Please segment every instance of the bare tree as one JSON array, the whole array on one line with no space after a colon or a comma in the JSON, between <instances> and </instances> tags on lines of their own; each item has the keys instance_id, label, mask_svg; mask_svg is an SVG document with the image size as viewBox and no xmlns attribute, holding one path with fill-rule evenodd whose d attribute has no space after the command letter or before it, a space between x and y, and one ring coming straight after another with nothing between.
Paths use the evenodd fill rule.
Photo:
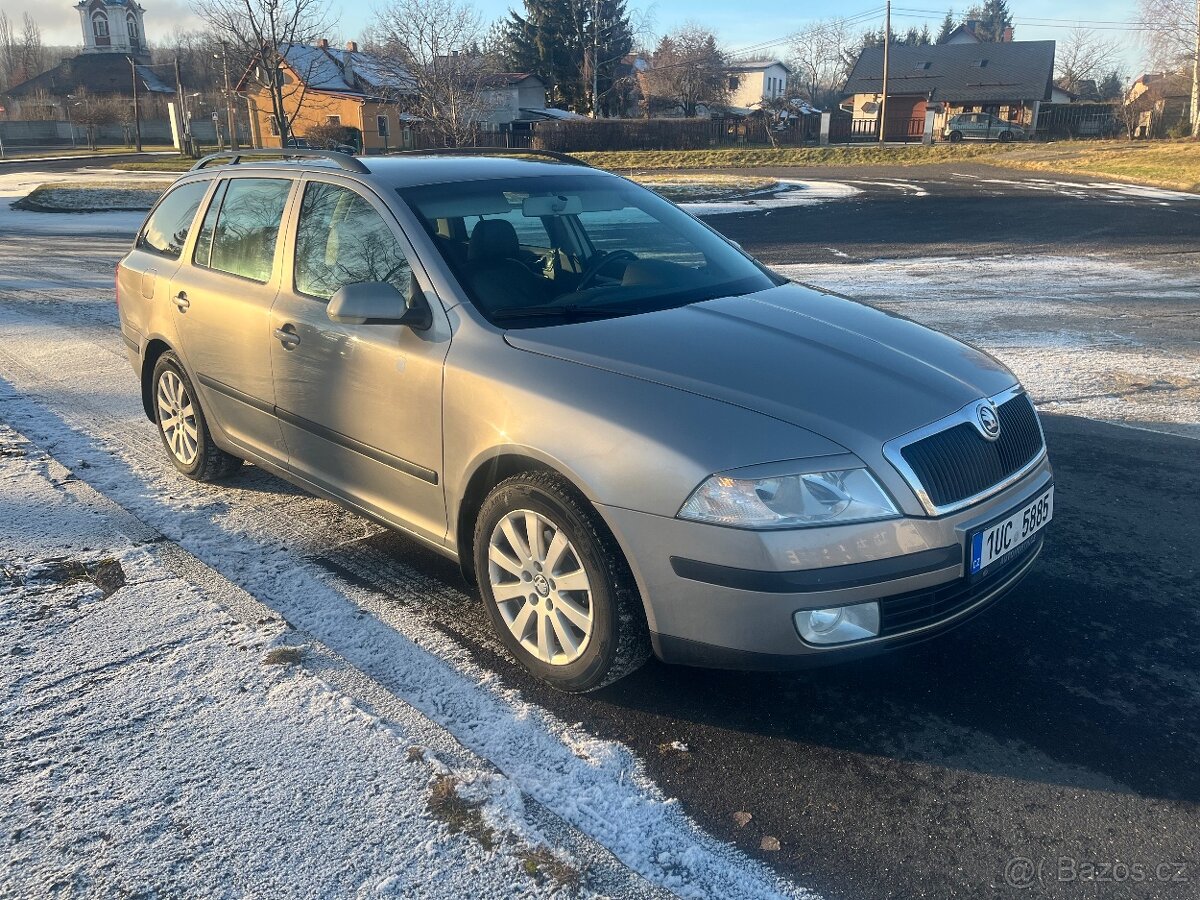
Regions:
<instances>
[{"instance_id":1,"label":"bare tree","mask_svg":"<svg viewBox=\"0 0 1200 900\"><path fill-rule=\"evenodd\" d=\"M373 29L383 58L393 71L391 98L422 121L446 146L460 146L471 143L481 124L498 108L500 100L494 59L482 51L485 29L478 10L460 0L394 0L377 14Z\"/></svg>"},{"instance_id":2,"label":"bare tree","mask_svg":"<svg viewBox=\"0 0 1200 900\"><path fill-rule=\"evenodd\" d=\"M1118 38L1106 38L1095 30L1077 27L1070 32L1065 40L1058 44L1055 59L1056 76L1061 87L1070 93L1078 93L1082 82L1090 80L1098 84L1107 75L1112 72L1121 59L1123 49Z\"/></svg>"},{"instance_id":3,"label":"bare tree","mask_svg":"<svg viewBox=\"0 0 1200 900\"><path fill-rule=\"evenodd\" d=\"M652 56L652 65L643 75L646 95L675 103L687 118L695 116L701 104L709 106L726 102L729 94L729 59L711 32L695 24L689 24L661 38Z\"/></svg>"},{"instance_id":4,"label":"bare tree","mask_svg":"<svg viewBox=\"0 0 1200 900\"><path fill-rule=\"evenodd\" d=\"M311 74L322 63L317 53L306 51L318 38L326 36L335 25L325 0L197 0L195 10L211 31L227 38L231 57L245 67L246 80L267 91L273 117L278 125L281 147L291 135L291 125L303 104ZM295 80L286 75L284 63L290 52L292 56L290 66L298 69ZM301 56L292 52L298 47L307 49Z\"/></svg>"},{"instance_id":5,"label":"bare tree","mask_svg":"<svg viewBox=\"0 0 1200 900\"><path fill-rule=\"evenodd\" d=\"M0 88L9 88L37 75L46 70L49 55L43 44L39 26L28 12L23 15L19 33L16 25L5 12L0 11Z\"/></svg>"},{"instance_id":6,"label":"bare tree","mask_svg":"<svg viewBox=\"0 0 1200 900\"><path fill-rule=\"evenodd\" d=\"M832 20L825 22L819 22L798 36L791 45L791 67L798 77L798 86L807 100L814 105L820 107L835 105L860 49L860 40L842 20Z\"/></svg>"},{"instance_id":7,"label":"bare tree","mask_svg":"<svg viewBox=\"0 0 1200 900\"><path fill-rule=\"evenodd\" d=\"M1190 72L1192 76L1192 88L1190 121L1193 137L1200 137L1200 6L1193 0L1139 0L1138 6L1140 21L1144 23L1143 39L1152 69L1160 71Z\"/></svg>"},{"instance_id":8,"label":"bare tree","mask_svg":"<svg viewBox=\"0 0 1200 900\"><path fill-rule=\"evenodd\" d=\"M112 100L92 95L85 87L81 86L65 101L72 104L71 116L74 124L84 128L89 149L97 150L96 141L97 130L99 126L113 123L119 119L119 112Z\"/></svg>"}]
</instances>

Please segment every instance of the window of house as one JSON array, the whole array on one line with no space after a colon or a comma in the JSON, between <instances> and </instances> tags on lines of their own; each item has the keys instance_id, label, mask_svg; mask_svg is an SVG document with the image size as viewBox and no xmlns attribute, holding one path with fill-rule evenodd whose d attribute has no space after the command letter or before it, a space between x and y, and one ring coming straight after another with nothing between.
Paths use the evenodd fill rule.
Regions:
<instances>
[{"instance_id":1,"label":"window of house","mask_svg":"<svg viewBox=\"0 0 1200 900\"><path fill-rule=\"evenodd\" d=\"M342 124L340 115L327 115L325 118L325 124L330 125L339 126Z\"/></svg>"},{"instance_id":2,"label":"window of house","mask_svg":"<svg viewBox=\"0 0 1200 900\"><path fill-rule=\"evenodd\" d=\"M127 17L127 31L129 36L132 40L136 41L138 37L138 30L136 22L132 17Z\"/></svg>"},{"instance_id":3,"label":"window of house","mask_svg":"<svg viewBox=\"0 0 1200 900\"><path fill-rule=\"evenodd\" d=\"M982 68L986 67L988 63L988 59L979 59L971 62L972 67Z\"/></svg>"},{"instance_id":4,"label":"window of house","mask_svg":"<svg viewBox=\"0 0 1200 900\"><path fill-rule=\"evenodd\" d=\"M295 250L294 278L296 291L327 301L340 288L349 284L369 282L388 282L407 297L411 289L412 275L410 265L391 228L369 202L353 190L333 184L313 182L306 187L300 211Z\"/></svg>"},{"instance_id":5,"label":"window of house","mask_svg":"<svg viewBox=\"0 0 1200 900\"><path fill-rule=\"evenodd\" d=\"M386 115L377 115L377 129L379 136L386 137L390 134L389 121Z\"/></svg>"},{"instance_id":6,"label":"window of house","mask_svg":"<svg viewBox=\"0 0 1200 900\"><path fill-rule=\"evenodd\" d=\"M279 136L280 134L279 119L273 114L268 116L268 125L270 134L274 136Z\"/></svg>"},{"instance_id":7,"label":"window of house","mask_svg":"<svg viewBox=\"0 0 1200 900\"><path fill-rule=\"evenodd\" d=\"M737 91L739 84L739 78L736 76L731 76L728 80L728 89L731 91Z\"/></svg>"},{"instance_id":8,"label":"window of house","mask_svg":"<svg viewBox=\"0 0 1200 900\"><path fill-rule=\"evenodd\" d=\"M102 13L97 13L93 18L93 32L96 37L107 37L109 34L109 30L107 17Z\"/></svg>"},{"instance_id":9,"label":"window of house","mask_svg":"<svg viewBox=\"0 0 1200 900\"><path fill-rule=\"evenodd\" d=\"M208 267L259 282L270 280L279 229L283 212L292 183L290 179L237 178L229 180L213 227Z\"/></svg>"},{"instance_id":10,"label":"window of house","mask_svg":"<svg viewBox=\"0 0 1200 900\"><path fill-rule=\"evenodd\" d=\"M915 66L916 71L924 71L930 69L931 65L931 61L920 61Z\"/></svg>"},{"instance_id":11,"label":"window of house","mask_svg":"<svg viewBox=\"0 0 1200 900\"><path fill-rule=\"evenodd\" d=\"M196 214L210 183L206 181L198 181L184 184L169 192L156 207L146 223L137 241L138 248L176 259L181 253Z\"/></svg>"}]
</instances>

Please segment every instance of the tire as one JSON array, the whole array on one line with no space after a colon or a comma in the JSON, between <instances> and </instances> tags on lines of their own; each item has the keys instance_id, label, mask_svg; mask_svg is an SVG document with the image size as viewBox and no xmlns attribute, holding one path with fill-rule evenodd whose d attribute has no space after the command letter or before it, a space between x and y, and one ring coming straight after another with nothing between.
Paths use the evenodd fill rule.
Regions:
<instances>
[{"instance_id":1,"label":"tire","mask_svg":"<svg viewBox=\"0 0 1200 900\"><path fill-rule=\"evenodd\" d=\"M649 636L639 592L628 565L609 530L586 498L564 478L550 471L518 474L498 484L484 501L474 529L474 559L482 599L498 635L511 654L535 676L558 690L573 693L591 692L614 682L638 668L650 654ZM587 632L577 624L585 615L591 620ZM515 533L524 555L507 535ZM497 552L508 558L504 565L497 564Z\"/></svg>"},{"instance_id":2,"label":"tire","mask_svg":"<svg viewBox=\"0 0 1200 900\"><path fill-rule=\"evenodd\" d=\"M1005 130L999 133L998 138L1001 143L1007 143L1013 140L1013 132Z\"/></svg>"},{"instance_id":3,"label":"tire","mask_svg":"<svg viewBox=\"0 0 1200 900\"><path fill-rule=\"evenodd\" d=\"M950 143L957 143L963 141L963 134L959 131L952 131L948 136Z\"/></svg>"},{"instance_id":4,"label":"tire","mask_svg":"<svg viewBox=\"0 0 1200 900\"><path fill-rule=\"evenodd\" d=\"M209 431L204 413L193 385L175 353L169 350L160 356L153 370L151 395L156 424L168 457L179 471L193 480L207 482L226 478L240 468L243 461L216 446ZM172 419L181 420L183 424L172 427Z\"/></svg>"}]
</instances>

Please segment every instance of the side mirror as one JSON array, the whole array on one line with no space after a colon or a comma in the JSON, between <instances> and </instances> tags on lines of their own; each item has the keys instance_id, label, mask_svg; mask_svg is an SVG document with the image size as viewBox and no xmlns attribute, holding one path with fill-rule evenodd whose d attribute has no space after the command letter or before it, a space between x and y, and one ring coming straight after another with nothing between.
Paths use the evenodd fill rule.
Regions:
<instances>
[{"instance_id":1,"label":"side mirror","mask_svg":"<svg viewBox=\"0 0 1200 900\"><path fill-rule=\"evenodd\" d=\"M432 312L423 294L414 286L413 295L407 302L401 293L392 284L384 282L366 282L345 285L333 294L326 309L329 320L344 324L395 324L408 326L415 331L429 330L433 322Z\"/></svg>"}]
</instances>

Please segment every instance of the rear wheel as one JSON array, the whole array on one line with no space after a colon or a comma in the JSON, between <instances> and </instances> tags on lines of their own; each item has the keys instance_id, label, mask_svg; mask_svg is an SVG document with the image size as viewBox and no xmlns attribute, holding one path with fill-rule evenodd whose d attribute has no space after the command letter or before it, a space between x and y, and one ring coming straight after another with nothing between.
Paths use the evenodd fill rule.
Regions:
<instances>
[{"instance_id":1,"label":"rear wheel","mask_svg":"<svg viewBox=\"0 0 1200 900\"><path fill-rule=\"evenodd\" d=\"M539 472L517 475L499 484L485 500L476 524L474 539L475 567L484 603L499 637L509 651L538 678L565 692L585 692L608 685L640 666L649 654L648 633L637 587L619 547L591 505L568 481L553 473Z\"/></svg>"},{"instance_id":2,"label":"rear wheel","mask_svg":"<svg viewBox=\"0 0 1200 900\"><path fill-rule=\"evenodd\" d=\"M172 462L179 471L191 478L200 481L211 481L226 477L242 466L242 460L220 449L212 440L205 417L192 384L176 355L168 350L157 360L152 377L155 418L164 445Z\"/></svg>"},{"instance_id":3,"label":"rear wheel","mask_svg":"<svg viewBox=\"0 0 1200 900\"><path fill-rule=\"evenodd\" d=\"M956 130L951 132L948 137L950 142L955 143L961 142L963 138L963 134L959 131Z\"/></svg>"}]
</instances>

